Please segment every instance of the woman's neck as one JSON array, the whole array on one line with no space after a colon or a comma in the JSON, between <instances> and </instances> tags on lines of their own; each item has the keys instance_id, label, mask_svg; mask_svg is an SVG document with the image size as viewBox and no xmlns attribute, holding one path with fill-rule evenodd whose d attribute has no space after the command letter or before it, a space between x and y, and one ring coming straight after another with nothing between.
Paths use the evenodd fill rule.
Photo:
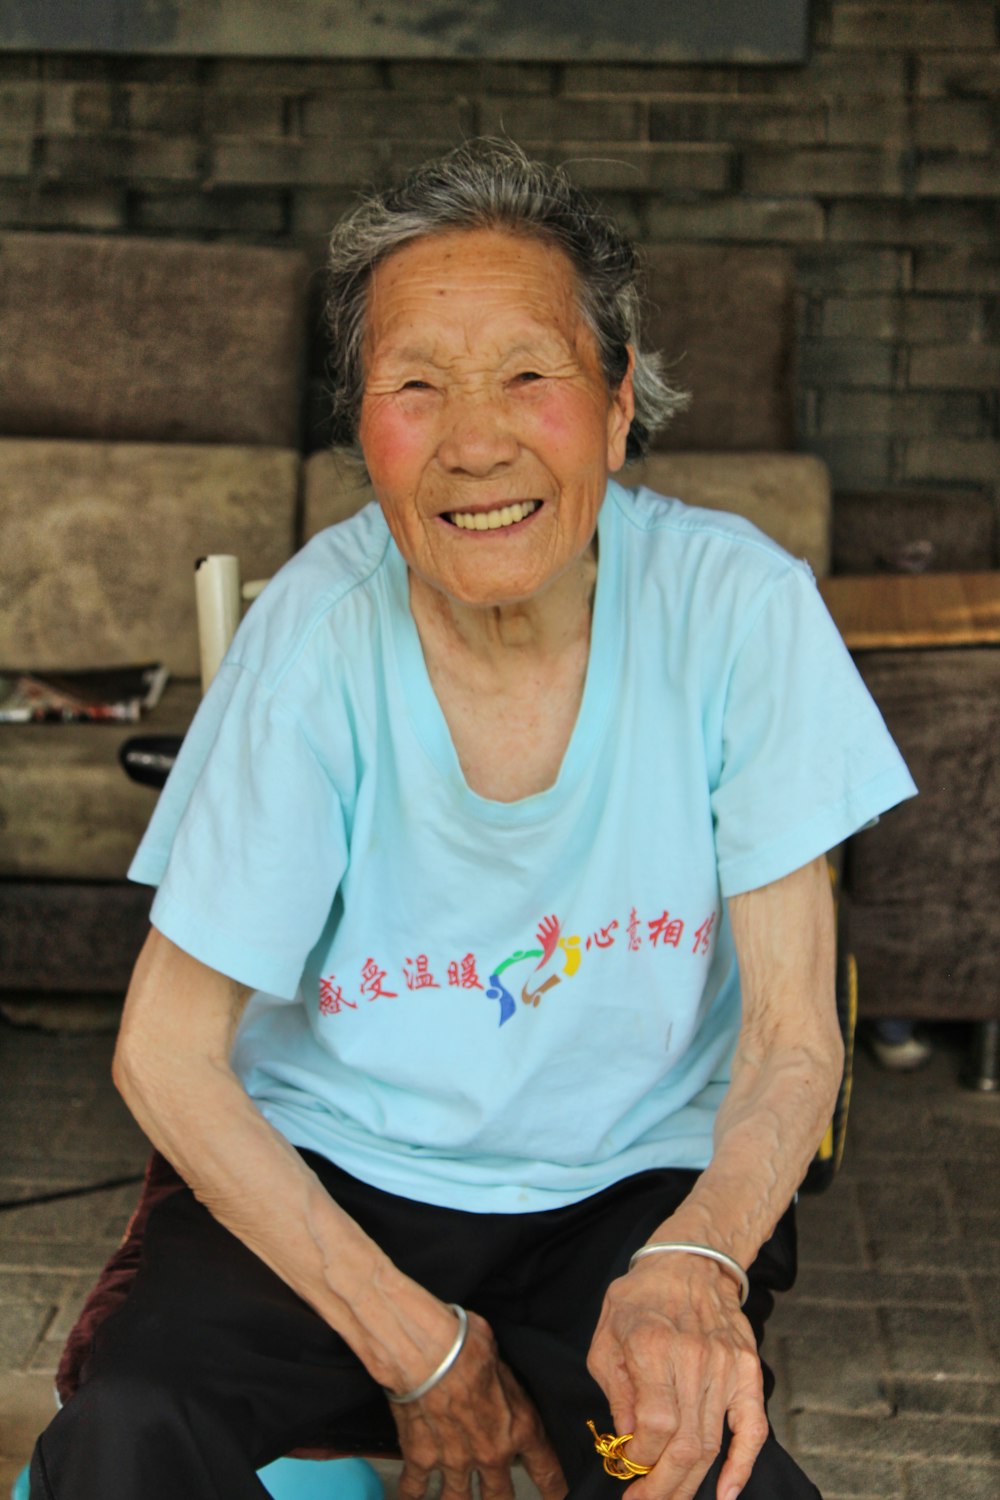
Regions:
<instances>
[{"instance_id":1,"label":"woman's neck","mask_svg":"<svg viewBox=\"0 0 1000 1500\"><path fill-rule=\"evenodd\" d=\"M519 605L478 609L462 607L411 575L411 604L431 685L448 726L461 769L471 790L494 801L513 802L548 790L557 779L580 710L589 660L592 606L597 568L593 549L539 596Z\"/></svg>"},{"instance_id":2,"label":"woman's neck","mask_svg":"<svg viewBox=\"0 0 1000 1500\"><path fill-rule=\"evenodd\" d=\"M597 571L596 540L586 554L550 584L544 592L520 603L483 607L469 607L438 591L411 572L410 579L410 604L426 656L478 662L484 670L501 675L508 669L518 669L525 660L551 658L579 644L581 637L588 639Z\"/></svg>"}]
</instances>

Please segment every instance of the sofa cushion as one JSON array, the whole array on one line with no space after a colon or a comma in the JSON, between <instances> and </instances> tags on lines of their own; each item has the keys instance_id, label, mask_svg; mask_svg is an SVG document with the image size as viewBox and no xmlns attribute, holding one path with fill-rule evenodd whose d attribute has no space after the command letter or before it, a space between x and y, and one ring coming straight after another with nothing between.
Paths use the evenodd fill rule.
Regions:
<instances>
[{"instance_id":1,"label":"sofa cushion","mask_svg":"<svg viewBox=\"0 0 1000 1500\"><path fill-rule=\"evenodd\" d=\"M68 668L162 659L174 675L195 677L199 670L192 567L197 557L214 551L239 555L245 576L270 576L292 552L300 463L298 455L282 449L92 443L10 439L0 441L0 528L5 540L5 560L0 582L0 666Z\"/></svg>"},{"instance_id":2,"label":"sofa cushion","mask_svg":"<svg viewBox=\"0 0 1000 1500\"><path fill-rule=\"evenodd\" d=\"M293 446L299 443L307 329L305 302L308 266L302 253L263 248L120 237L10 233L0 236L0 432L12 435Z\"/></svg>"},{"instance_id":3,"label":"sofa cushion","mask_svg":"<svg viewBox=\"0 0 1000 1500\"><path fill-rule=\"evenodd\" d=\"M788 252L763 248L662 245L645 248L648 309L643 344L662 353L668 378L691 394L691 405L655 439L655 447L672 451L789 450L793 441L793 356L795 340L794 267Z\"/></svg>"},{"instance_id":4,"label":"sofa cushion","mask_svg":"<svg viewBox=\"0 0 1000 1500\"><path fill-rule=\"evenodd\" d=\"M307 541L318 532L351 516L376 497L360 463L342 451L328 449L311 455L304 464L303 541Z\"/></svg>"},{"instance_id":5,"label":"sofa cushion","mask_svg":"<svg viewBox=\"0 0 1000 1500\"><path fill-rule=\"evenodd\" d=\"M170 682L160 704L137 724L0 724L0 800L5 834L0 844L0 877L95 881L123 878L155 805L156 791L131 782L117 761L120 745L134 734L184 734L200 699L199 685L191 680Z\"/></svg>"},{"instance_id":6,"label":"sofa cushion","mask_svg":"<svg viewBox=\"0 0 1000 1500\"><path fill-rule=\"evenodd\" d=\"M1000 771L1000 648L986 646L975 648L861 651L857 665L921 791L850 842L850 930L862 980L862 1003L865 1014L975 1020L1000 1019Z\"/></svg>"},{"instance_id":7,"label":"sofa cushion","mask_svg":"<svg viewBox=\"0 0 1000 1500\"><path fill-rule=\"evenodd\" d=\"M45 878L0 878L0 989L4 1013L17 1015L18 1000L14 998L12 1011L10 992L41 992L47 996L124 995L134 962L148 932L152 890L120 880L91 882Z\"/></svg>"},{"instance_id":8,"label":"sofa cushion","mask_svg":"<svg viewBox=\"0 0 1000 1500\"><path fill-rule=\"evenodd\" d=\"M1000 561L1000 529L992 500L985 491L954 489L892 489L837 493L833 519L833 571L853 575L887 572L962 572L987 570Z\"/></svg>"},{"instance_id":9,"label":"sofa cushion","mask_svg":"<svg viewBox=\"0 0 1000 1500\"><path fill-rule=\"evenodd\" d=\"M623 471L619 478L631 485L642 483L660 494L674 496L691 505L733 512L746 517L796 557L807 559L817 577L829 572L831 543L831 491L828 470L820 460L808 455L774 453L732 454L682 453L654 453L642 464Z\"/></svg>"}]
</instances>

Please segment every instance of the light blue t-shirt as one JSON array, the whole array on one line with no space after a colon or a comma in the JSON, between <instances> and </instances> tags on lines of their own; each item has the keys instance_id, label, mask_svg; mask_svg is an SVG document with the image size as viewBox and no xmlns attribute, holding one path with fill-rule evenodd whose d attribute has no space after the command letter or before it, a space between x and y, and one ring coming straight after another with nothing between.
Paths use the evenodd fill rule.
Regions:
<instances>
[{"instance_id":1,"label":"light blue t-shirt","mask_svg":"<svg viewBox=\"0 0 1000 1500\"><path fill-rule=\"evenodd\" d=\"M916 790L820 599L810 572L745 521L611 483L599 519L599 565L584 699L556 784L514 804L495 803L469 790L427 672L409 604L406 567L376 506L318 536L279 573L250 611L193 724L129 874L159 887L151 916L156 927L193 956L255 990L233 1053L236 1069L264 1115L294 1144L316 1150L359 1178L403 1196L474 1211L522 1212L575 1201L647 1167L705 1167L740 1019L738 975L724 898L784 877Z\"/></svg>"}]
</instances>

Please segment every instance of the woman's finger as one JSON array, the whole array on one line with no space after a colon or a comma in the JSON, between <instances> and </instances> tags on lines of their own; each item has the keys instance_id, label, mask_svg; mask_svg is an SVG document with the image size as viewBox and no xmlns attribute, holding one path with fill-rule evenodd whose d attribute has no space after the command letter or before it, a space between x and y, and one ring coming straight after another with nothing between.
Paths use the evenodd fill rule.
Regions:
<instances>
[{"instance_id":1,"label":"woman's finger","mask_svg":"<svg viewBox=\"0 0 1000 1500\"><path fill-rule=\"evenodd\" d=\"M723 1438L725 1413L732 1387L728 1363L704 1341L678 1337L672 1344L672 1357L663 1353L654 1359L651 1350L644 1350L643 1369L633 1371L637 1389L635 1438L628 1448L628 1457L652 1467L652 1472L633 1485L634 1500L691 1500L718 1454Z\"/></svg>"},{"instance_id":2,"label":"woman's finger","mask_svg":"<svg viewBox=\"0 0 1000 1500\"><path fill-rule=\"evenodd\" d=\"M538 1411L510 1369L501 1362L499 1368L500 1382L510 1410L510 1429L517 1446L517 1455L542 1496L542 1500L563 1500L568 1488L558 1456L546 1433Z\"/></svg>"},{"instance_id":3,"label":"woman's finger","mask_svg":"<svg viewBox=\"0 0 1000 1500\"><path fill-rule=\"evenodd\" d=\"M522 1445L520 1457L525 1469L540 1492L543 1500L564 1500L568 1487L558 1456L548 1439L543 1434Z\"/></svg>"},{"instance_id":4,"label":"woman's finger","mask_svg":"<svg viewBox=\"0 0 1000 1500\"><path fill-rule=\"evenodd\" d=\"M510 1468L506 1466L480 1466L478 1470L480 1500L514 1500L514 1488Z\"/></svg>"},{"instance_id":5,"label":"woman's finger","mask_svg":"<svg viewBox=\"0 0 1000 1500\"><path fill-rule=\"evenodd\" d=\"M398 1492L399 1500L422 1500L426 1493L432 1471L414 1463L407 1458L404 1450L403 1459L403 1467L398 1484Z\"/></svg>"},{"instance_id":6,"label":"woman's finger","mask_svg":"<svg viewBox=\"0 0 1000 1500\"><path fill-rule=\"evenodd\" d=\"M474 1471L472 1468L447 1466L442 1465L440 1469L442 1477L442 1484L440 1500L471 1500L472 1492L472 1476Z\"/></svg>"},{"instance_id":7,"label":"woman's finger","mask_svg":"<svg viewBox=\"0 0 1000 1500\"><path fill-rule=\"evenodd\" d=\"M667 1447L675 1438L681 1426L683 1414L672 1372L668 1366L664 1377L655 1383L646 1381L640 1389L636 1403L634 1423L629 1426L618 1425L621 1419L615 1412L617 1433L634 1432L634 1437L627 1447L627 1457L637 1463L652 1467L656 1465Z\"/></svg>"},{"instance_id":8,"label":"woman's finger","mask_svg":"<svg viewBox=\"0 0 1000 1500\"><path fill-rule=\"evenodd\" d=\"M635 1431L635 1389L624 1355L623 1347L610 1330L600 1329L596 1335L587 1359L588 1372L602 1389L607 1399L615 1432L622 1433Z\"/></svg>"},{"instance_id":9,"label":"woman's finger","mask_svg":"<svg viewBox=\"0 0 1000 1500\"><path fill-rule=\"evenodd\" d=\"M754 1463L769 1434L769 1426L763 1400L762 1377L758 1363L756 1380L751 1372L744 1386L730 1405L728 1415L732 1437L717 1489L718 1500L735 1500L748 1482Z\"/></svg>"},{"instance_id":10,"label":"woman's finger","mask_svg":"<svg viewBox=\"0 0 1000 1500\"><path fill-rule=\"evenodd\" d=\"M705 1428L700 1403L678 1403L675 1399L673 1405L673 1427L669 1430L669 1419L663 1418L656 1427L640 1422L636 1436L636 1452L628 1454L638 1462L653 1463L650 1474L636 1481L630 1490L630 1496L637 1500L691 1500L715 1458L721 1445L722 1418L720 1413L718 1431L713 1438ZM640 1457L640 1452L659 1449L656 1457ZM644 1447L637 1447L641 1433Z\"/></svg>"}]
</instances>

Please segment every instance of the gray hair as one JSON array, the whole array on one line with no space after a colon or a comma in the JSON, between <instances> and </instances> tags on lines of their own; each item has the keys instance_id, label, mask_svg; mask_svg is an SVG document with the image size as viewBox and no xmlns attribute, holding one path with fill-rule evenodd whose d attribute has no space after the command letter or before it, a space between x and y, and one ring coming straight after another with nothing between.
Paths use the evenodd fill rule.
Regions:
<instances>
[{"instance_id":1,"label":"gray hair","mask_svg":"<svg viewBox=\"0 0 1000 1500\"><path fill-rule=\"evenodd\" d=\"M628 369L628 345L636 352L633 373L635 414L628 437L627 460L644 455L652 435L688 401L686 394L671 387L664 377L660 356L640 351L639 261L634 248L609 217L569 180L565 170L532 160L510 140L477 139L415 169L400 186L370 196L338 224L331 235L326 316L332 344L331 369L334 441L355 444L364 385L363 344L368 285L375 267L390 254L417 239L455 229L500 229L536 237L561 248L577 272L580 314L594 335L609 391L617 390Z\"/></svg>"}]
</instances>

